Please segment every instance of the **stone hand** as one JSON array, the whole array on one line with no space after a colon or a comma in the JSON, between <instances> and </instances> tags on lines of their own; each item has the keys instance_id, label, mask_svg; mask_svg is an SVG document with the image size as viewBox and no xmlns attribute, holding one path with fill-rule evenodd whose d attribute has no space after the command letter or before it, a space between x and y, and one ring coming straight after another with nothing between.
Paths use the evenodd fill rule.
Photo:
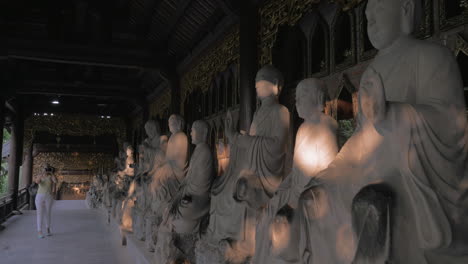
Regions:
<instances>
[{"instance_id":1,"label":"stone hand","mask_svg":"<svg viewBox=\"0 0 468 264\"><path fill-rule=\"evenodd\" d=\"M364 74L361 81L360 94L360 105L362 113L366 118L368 120L375 125L384 120L386 112L386 103L384 86L381 78L379 73L378 73L371 67L369 67Z\"/></svg>"}]
</instances>

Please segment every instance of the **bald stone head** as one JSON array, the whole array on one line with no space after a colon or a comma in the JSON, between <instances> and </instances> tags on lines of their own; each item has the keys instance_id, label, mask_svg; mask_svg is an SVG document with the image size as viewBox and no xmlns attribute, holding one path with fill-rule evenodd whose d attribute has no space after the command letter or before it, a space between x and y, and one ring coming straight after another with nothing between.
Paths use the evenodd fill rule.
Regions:
<instances>
[{"instance_id":1,"label":"bald stone head","mask_svg":"<svg viewBox=\"0 0 468 264\"><path fill-rule=\"evenodd\" d=\"M299 117L306 119L312 116L322 112L325 99L326 87L325 83L321 80L314 78L308 78L300 82L296 88L296 107Z\"/></svg>"},{"instance_id":2,"label":"bald stone head","mask_svg":"<svg viewBox=\"0 0 468 264\"><path fill-rule=\"evenodd\" d=\"M149 138L153 138L160 135L161 131L159 124L154 120L148 120L145 124L144 129L145 127L145 131Z\"/></svg>"},{"instance_id":3,"label":"bald stone head","mask_svg":"<svg viewBox=\"0 0 468 264\"><path fill-rule=\"evenodd\" d=\"M203 120L198 120L194 122L192 126L191 131L192 144L196 144L195 145L200 143L207 142L208 138L209 126L207 122Z\"/></svg>"},{"instance_id":4,"label":"bald stone head","mask_svg":"<svg viewBox=\"0 0 468 264\"><path fill-rule=\"evenodd\" d=\"M177 114L172 114L169 118L168 123L169 129L172 134L174 134L183 130L184 128L185 122L182 116L181 116Z\"/></svg>"},{"instance_id":5,"label":"bald stone head","mask_svg":"<svg viewBox=\"0 0 468 264\"><path fill-rule=\"evenodd\" d=\"M281 72L276 68L272 65L266 65L259 69L255 77L257 97L261 98L265 98L272 95L278 95L281 91L284 82L284 78Z\"/></svg>"},{"instance_id":6,"label":"bald stone head","mask_svg":"<svg viewBox=\"0 0 468 264\"><path fill-rule=\"evenodd\" d=\"M419 23L421 16L422 9L421 6L421 0L369 0L366 9L366 16L368 20L368 24L367 26L369 38L372 44L376 49L380 50L388 48L400 37L410 35Z\"/></svg>"}]
</instances>

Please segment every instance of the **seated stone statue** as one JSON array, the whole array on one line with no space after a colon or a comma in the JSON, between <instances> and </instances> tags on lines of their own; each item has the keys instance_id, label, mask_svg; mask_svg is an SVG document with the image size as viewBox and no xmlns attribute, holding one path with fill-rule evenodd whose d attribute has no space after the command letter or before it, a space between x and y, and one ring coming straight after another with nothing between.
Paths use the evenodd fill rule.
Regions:
<instances>
[{"instance_id":1,"label":"seated stone statue","mask_svg":"<svg viewBox=\"0 0 468 264\"><path fill-rule=\"evenodd\" d=\"M128 146L126 150L127 157L125 163L126 165L124 170L118 172L118 174L122 180L124 186L123 190L126 192L126 196L122 204L122 214L121 229L125 231L132 232L133 221L132 216L132 212L134 205L135 199L134 194L135 190L134 171L133 164L134 166L134 151L132 146Z\"/></svg>"},{"instance_id":2,"label":"seated stone statue","mask_svg":"<svg viewBox=\"0 0 468 264\"><path fill-rule=\"evenodd\" d=\"M212 153L207 143L208 138L209 126L204 120L198 120L193 123L191 131L192 144L196 145L189 164L188 172L179 189L178 195L173 199L171 214L174 218L172 222L174 232L183 234L190 233L198 233L201 220L208 214L210 206L210 190L214 176L214 161Z\"/></svg>"},{"instance_id":3,"label":"seated stone statue","mask_svg":"<svg viewBox=\"0 0 468 264\"><path fill-rule=\"evenodd\" d=\"M415 39L411 35L421 2L414 0L394 0L388 1L368 0L367 11L369 39L379 52L362 77L359 92L359 113L358 128L340 151L336 158L308 187L301 197L304 226L307 236L307 263L396 263L464 263L468 261L468 219L462 212L466 203L460 183L464 177L466 162L466 121L462 82L457 64L450 50L437 44ZM369 237L369 232L358 233L354 231L375 227L385 214L387 201L382 204L367 199L374 193L364 188L370 185L383 185L393 198L389 221L380 221L389 224L387 237L380 234L384 227L378 227L374 237ZM390 240L378 255L372 250L366 251L366 247L377 248L372 245L385 245L384 240ZM368 210L359 209L365 202L371 205ZM353 226L353 222L364 226Z\"/></svg>"},{"instance_id":4,"label":"seated stone statue","mask_svg":"<svg viewBox=\"0 0 468 264\"><path fill-rule=\"evenodd\" d=\"M144 240L147 248L150 251L154 251L154 241L152 229L154 220L153 213L151 210L151 198L155 195L154 190L151 189L151 184L153 180L153 176L157 170L161 167L165 159L165 154L160 147L160 126L155 120L148 120L145 124L145 130L147 137L139 148L139 163L137 168L136 191L135 190L137 214L136 219L138 219L138 230L136 233L138 238Z\"/></svg>"},{"instance_id":5,"label":"seated stone statue","mask_svg":"<svg viewBox=\"0 0 468 264\"><path fill-rule=\"evenodd\" d=\"M186 259L190 264L195 261L193 252L195 243L181 243L181 241L194 241L198 238L201 231L201 224L202 220L207 220L210 204L210 190L214 174L214 160L210 149L207 143L209 128L208 124L202 120L198 120L193 123L191 131L192 144L196 145L190 161L187 174L181 184L178 193L171 202L169 214L160 227L156 249L159 253L155 255L156 263L172 263L171 261Z\"/></svg>"},{"instance_id":6,"label":"seated stone statue","mask_svg":"<svg viewBox=\"0 0 468 264\"><path fill-rule=\"evenodd\" d=\"M163 165L153 176L152 187L155 191L156 196L153 200L153 206L165 208L167 204L165 204L173 198L186 174L188 147L188 140L186 135L183 131L184 125L184 119L179 115L171 115L168 121L170 131L172 134L168 141L165 161Z\"/></svg>"},{"instance_id":7,"label":"seated stone statue","mask_svg":"<svg viewBox=\"0 0 468 264\"><path fill-rule=\"evenodd\" d=\"M318 173L327 167L337 154L338 150L336 134L337 124L335 120L321 111L323 111L326 88L323 82L317 79L307 79L300 82L296 89L296 107L299 117L303 118L304 122L298 129L294 151L293 168L289 176L285 179L267 205L263 216L257 225L255 254L252 263L301 263L302 250L306 246L302 243L300 225L296 210L298 206L299 197L307 183ZM286 217L284 229L279 224ZM290 210L289 214L281 214Z\"/></svg>"},{"instance_id":8,"label":"seated stone statue","mask_svg":"<svg viewBox=\"0 0 468 264\"><path fill-rule=\"evenodd\" d=\"M278 95L283 83L283 78L281 73L271 65L267 65L259 70L256 77L256 87L257 95L261 102L261 107L255 112L248 136L235 132L232 118L229 113L225 125L226 135L231 146L230 161L226 172L213 183L208 234L211 241L217 243L222 240L229 242L228 258L244 258L252 255L254 250L255 222L257 215L257 208L266 204L273 195L287 173L285 164L286 160L289 128L289 110L278 103ZM253 193L247 197L245 193ZM248 182L248 186L242 184Z\"/></svg>"},{"instance_id":9,"label":"seated stone statue","mask_svg":"<svg viewBox=\"0 0 468 264\"><path fill-rule=\"evenodd\" d=\"M134 175L134 170L131 165L134 163L133 156L133 148L128 142L124 142L123 147L123 151L119 152L120 162L116 160L118 167L117 171L113 177L113 187L112 191L113 197L113 214L116 219L118 224L122 224L122 220L124 204L124 200L126 199L128 190L130 186L130 183Z\"/></svg>"},{"instance_id":10,"label":"seated stone statue","mask_svg":"<svg viewBox=\"0 0 468 264\"><path fill-rule=\"evenodd\" d=\"M135 204L132 213L133 232L137 239L144 241L145 239L145 222L144 217L146 210L146 205L147 201L145 193L146 188L145 188L148 181L147 178L147 174L145 174L145 168L150 167L144 161L145 146L142 143L138 148L138 161L137 165L135 169L135 180L134 178L135 188L134 194L135 200Z\"/></svg>"},{"instance_id":11,"label":"seated stone statue","mask_svg":"<svg viewBox=\"0 0 468 264\"><path fill-rule=\"evenodd\" d=\"M163 214L167 209L171 200L175 197L179 189L180 183L184 179L186 171L188 148L188 141L187 137L183 131L184 121L182 117L178 115L171 115L168 122L170 131L172 134L169 139L167 145L167 151L165 157L157 168L152 174L151 191L151 199L150 204L151 210L151 234L153 246L157 239L158 230L161 223ZM159 139L164 141L164 138Z\"/></svg>"}]
</instances>

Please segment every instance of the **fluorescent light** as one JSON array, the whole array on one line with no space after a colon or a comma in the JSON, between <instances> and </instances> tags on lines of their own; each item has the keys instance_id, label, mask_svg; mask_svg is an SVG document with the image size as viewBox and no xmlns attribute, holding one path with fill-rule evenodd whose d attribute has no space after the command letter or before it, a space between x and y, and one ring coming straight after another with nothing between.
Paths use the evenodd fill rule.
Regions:
<instances>
[{"instance_id":1,"label":"fluorescent light","mask_svg":"<svg viewBox=\"0 0 468 264\"><path fill-rule=\"evenodd\" d=\"M55 99L50 102L55 105L56 105L60 104L59 100Z\"/></svg>"}]
</instances>

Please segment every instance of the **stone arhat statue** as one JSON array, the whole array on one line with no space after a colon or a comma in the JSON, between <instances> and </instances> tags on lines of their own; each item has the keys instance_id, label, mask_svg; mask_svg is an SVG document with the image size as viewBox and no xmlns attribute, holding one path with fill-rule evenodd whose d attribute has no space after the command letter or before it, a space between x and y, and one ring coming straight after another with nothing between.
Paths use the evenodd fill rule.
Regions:
<instances>
[{"instance_id":1,"label":"stone arhat statue","mask_svg":"<svg viewBox=\"0 0 468 264\"><path fill-rule=\"evenodd\" d=\"M420 10L420 0L368 0L366 12L370 42L378 49L378 53L362 76L359 93L359 127L343 147L335 160L308 185L301 198L304 212L304 226L308 239L307 251L309 255L308 263L383 263L387 261L398 263L463 263L467 261L468 219L461 213L466 204L460 179L466 178L467 154L466 128L467 124L462 82L459 69L452 53L446 47L427 41L415 39L411 35ZM367 199L388 193L383 189L389 189L394 197L393 206L376 203L387 199ZM369 227L376 231L368 235ZM323 247L323 241L329 241L327 246ZM374 214L366 214L370 209Z\"/></svg>"},{"instance_id":2,"label":"stone arhat statue","mask_svg":"<svg viewBox=\"0 0 468 264\"><path fill-rule=\"evenodd\" d=\"M275 95L279 95L284 84L284 78L281 72L276 68L272 65L264 65L257 73L255 79L256 83L263 81L265 81L277 86L277 90L275 91Z\"/></svg>"},{"instance_id":3,"label":"stone arhat statue","mask_svg":"<svg viewBox=\"0 0 468 264\"><path fill-rule=\"evenodd\" d=\"M287 145L289 132L289 112L286 107L279 104L277 96L283 84L283 78L281 73L271 65L267 65L258 71L256 79L256 87L257 96L261 101L260 107L256 110L248 135L241 135L235 129L229 112L225 124L225 133L231 146L230 151L230 161L225 173L213 183L209 225L208 232L212 241L231 241L228 255L235 256L240 261L252 255L254 250L254 238L255 228L254 223L257 216L257 208L264 205L273 195L286 174Z\"/></svg>"},{"instance_id":4,"label":"stone arhat statue","mask_svg":"<svg viewBox=\"0 0 468 264\"><path fill-rule=\"evenodd\" d=\"M256 239L255 244L256 248L252 263L302 263L302 257L306 247L306 239L304 230L300 222L298 207L299 197L311 179L328 166L334 159L338 151L336 134L337 128L337 122L323 112L326 89L324 82L318 79L312 78L300 81L296 89L296 108L299 115L304 121L299 128L296 137L296 141L294 149L293 168L291 172L282 183L267 204L265 211L256 227Z\"/></svg>"}]
</instances>

